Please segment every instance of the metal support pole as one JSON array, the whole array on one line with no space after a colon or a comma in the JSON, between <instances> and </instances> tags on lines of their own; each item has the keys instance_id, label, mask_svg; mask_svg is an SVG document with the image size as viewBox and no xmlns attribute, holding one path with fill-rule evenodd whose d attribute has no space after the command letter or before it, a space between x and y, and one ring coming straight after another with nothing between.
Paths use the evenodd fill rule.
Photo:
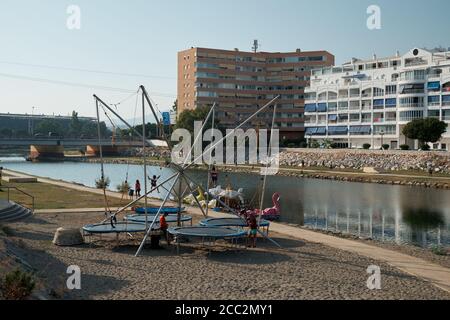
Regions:
<instances>
[{"instance_id":1,"label":"metal support pole","mask_svg":"<svg viewBox=\"0 0 450 320\"><path fill-rule=\"evenodd\" d=\"M206 210L205 217L208 217L209 211L209 203L210 197L209 199L210 182L210 178L212 166L211 160L212 156L212 153L213 149L211 149L209 156L209 160L210 162L208 167L207 180L207 187L206 192L207 190L206 205ZM212 128L214 131L215 123L215 109L213 104L212 124Z\"/></svg>"},{"instance_id":2,"label":"metal support pole","mask_svg":"<svg viewBox=\"0 0 450 320\"><path fill-rule=\"evenodd\" d=\"M178 185L179 183L178 190L178 207L177 222L177 226L180 227L181 227L181 218L182 212L181 214L182 202L182 180L180 179L178 179ZM180 172L180 176L184 175L182 174L184 173Z\"/></svg>"},{"instance_id":3,"label":"metal support pole","mask_svg":"<svg viewBox=\"0 0 450 320\"><path fill-rule=\"evenodd\" d=\"M136 257L139 256L139 255L143 248L147 239L151 232L153 227L160 215L162 210L168 199L170 195L170 191L166 196L159 209L156 215L155 216L153 221L147 231L135 255ZM180 173L178 173L174 182L169 190L172 190L178 181L180 177Z\"/></svg>"},{"instance_id":4,"label":"metal support pole","mask_svg":"<svg viewBox=\"0 0 450 320\"><path fill-rule=\"evenodd\" d=\"M146 131L145 110L145 106L144 93L142 93L142 134L143 154L144 176L144 193L146 196L148 191L147 188L147 170L146 149ZM144 208L145 216L145 221L146 231L148 228L148 216L147 212L148 208L148 198L149 197L145 196L144 201L145 210Z\"/></svg>"}]
</instances>

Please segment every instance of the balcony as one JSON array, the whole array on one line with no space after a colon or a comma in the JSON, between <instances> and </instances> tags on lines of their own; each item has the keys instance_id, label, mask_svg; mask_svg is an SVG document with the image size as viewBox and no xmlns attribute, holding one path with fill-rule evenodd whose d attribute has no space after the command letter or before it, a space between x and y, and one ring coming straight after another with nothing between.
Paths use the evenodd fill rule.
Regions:
<instances>
[{"instance_id":1,"label":"balcony","mask_svg":"<svg viewBox=\"0 0 450 320\"><path fill-rule=\"evenodd\" d=\"M407 104L401 104L400 103L399 108L422 108L424 107L424 103L409 103Z\"/></svg>"}]
</instances>

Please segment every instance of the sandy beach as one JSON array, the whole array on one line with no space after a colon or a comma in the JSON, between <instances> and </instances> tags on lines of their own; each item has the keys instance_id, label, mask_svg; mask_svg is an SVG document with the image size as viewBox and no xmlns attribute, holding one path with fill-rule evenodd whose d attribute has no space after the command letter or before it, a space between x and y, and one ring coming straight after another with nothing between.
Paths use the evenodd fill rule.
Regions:
<instances>
[{"instance_id":1,"label":"sandy beach","mask_svg":"<svg viewBox=\"0 0 450 320\"><path fill-rule=\"evenodd\" d=\"M141 258L133 257L138 245L135 241L122 242L117 248L115 241L106 241L74 247L57 247L51 243L55 231L59 226L78 228L85 224L102 221L103 215L95 213L67 213L63 214L42 214L10 226L9 237L2 237L2 242L8 250L32 267L41 284L40 296L49 299L205 299L274 299L278 300L319 299L450 299L450 294L429 283L402 272L384 263L319 244L305 242L275 234L270 235L284 247L280 250L268 243L259 240L258 248L238 251L217 247L211 253L194 245L182 246L179 256L173 247L156 250L145 249ZM82 274L82 290L66 290L67 268L70 264L80 266ZM382 273L382 290L369 290L366 285L369 275L365 272L369 265L379 265Z\"/></svg>"}]
</instances>

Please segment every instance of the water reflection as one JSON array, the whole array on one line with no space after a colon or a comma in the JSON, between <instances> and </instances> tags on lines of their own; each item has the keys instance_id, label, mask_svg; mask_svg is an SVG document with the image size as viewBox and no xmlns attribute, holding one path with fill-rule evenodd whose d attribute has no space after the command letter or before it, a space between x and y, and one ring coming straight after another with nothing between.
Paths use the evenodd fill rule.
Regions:
<instances>
[{"instance_id":1,"label":"water reflection","mask_svg":"<svg viewBox=\"0 0 450 320\"><path fill-rule=\"evenodd\" d=\"M410 243L425 246L440 244L450 247L450 191L412 187L356 183L274 176L268 178L264 207L272 207L271 195L278 191L281 195L282 221L323 230L336 231L383 241L391 241L399 244ZM1 163L4 167L37 175L77 182L92 186L99 175L99 164L67 163L50 164L40 163ZM247 199L258 198L261 185L261 176L246 174L228 174L221 172L219 176L219 184L225 187L229 184L235 189L243 188ZM142 166L132 166L111 164L105 166L106 173L111 179L111 185L114 189L129 173L129 181L142 178ZM206 187L206 172L190 171L190 176ZM162 175L161 179L169 176L170 172L165 168L151 167L148 175Z\"/></svg>"}]
</instances>

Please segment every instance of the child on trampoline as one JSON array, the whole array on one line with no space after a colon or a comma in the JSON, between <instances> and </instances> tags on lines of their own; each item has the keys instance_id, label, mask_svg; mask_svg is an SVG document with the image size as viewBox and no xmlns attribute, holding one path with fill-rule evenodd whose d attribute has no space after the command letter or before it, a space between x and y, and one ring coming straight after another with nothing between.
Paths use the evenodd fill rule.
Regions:
<instances>
[{"instance_id":1,"label":"child on trampoline","mask_svg":"<svg viewBox=\"0 0 450 320\"><path fill-rule=\"evenodd\" d=\"M152 178L148 177L151 183L151 188L154 189L156 188L156 189L159 194L159 188L157 188L157 184L158 180L159 180L160 176L153 175L153 177Z\"/></svg>"},{"instance_id":2,"label":"child on trampoline","mask_svg":"<svg viewBox=\"0 0 450 320\"><path fill-rule=\"evenodd\" d=\"M166 218L168 215L168 213L165 213L160 216L160 229L163 234L168 245L169 247L170 245L170 241L169 237L168 228L169 227L167 223Z\"/></svg>"},{"instance_id":3,"label":"child on trampoline","mask_svg":"<svg viewBox=\"0 0 450 320\"><path fill-rule=\"evenodd\" d=\"M256 248L256 243L258 231L258 225L257 221L256 216L255 214L251 214L248 219L248 224L249 228L250 228L248 237L250 242L249 247L254 248Z\"/></svg>"}]
</instances>

